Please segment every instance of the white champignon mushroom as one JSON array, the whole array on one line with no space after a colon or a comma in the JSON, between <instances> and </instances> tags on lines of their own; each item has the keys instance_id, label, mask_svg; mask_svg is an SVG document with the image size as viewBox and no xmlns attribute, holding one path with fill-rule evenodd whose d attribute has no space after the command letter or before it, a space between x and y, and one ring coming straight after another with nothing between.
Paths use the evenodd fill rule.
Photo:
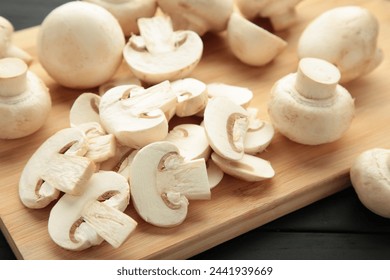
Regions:
<instances>
[{"instance_id":1,"label":"white champignon mushroom","mask_svg":"<svg viewBox=\"0 0 390 280\"><path fill-rule=\"evenodd\" d=\"M206 163L207 167L207 172L209 181L210 189L214 189L222 180L224 176L224 173L220 167L214 163L214 162L211 158L209 159L208 159Z\"/></svg>"},{"instance_id":2,"label":"white champignon mushroom","mask_svg":"<svg viewBox=\"0 0 390 280\"><path fill-rule=\"evenodd\" d=\"M35 151L26 164L21 174L19 185L19 196L22 202L26 207L33 208L44 208L52 201L58 198L60 190L78 195L84 191L83 187L85 183L92 175L95 169L94 162L82 156L87 152L88 148L87 141L83 132L76 128L67 128L59 131L50 137Z\"/></svg>"},{"instance_id":3,"label":"white champignon mushroom","mask_svg":"<svg viewBox=\"0 0 390 280\"><path fill-rule=\"evenodd\" d=\"M105 94L101 98L99 109L101 122L105 130L109 133L114 134L118 142L122 145L137 149L153 142L163 140L166 136L168 132L168 120L174 113L176 105L176 95L172 92L169 81L166 81L146 89L138 86L118 86L111 89Z\"/></svg>"},{"instance_id":4,"label":"white champignon mushroom","mask_svg":"<svg viewBox=\"0 0 390 280\"><path fill-rule=\"evenodd\" d=\"M186 160L190 160L202 158L206 160L209 158L210 153L211 149L208 142L204 127L194 124L182 124L176 126L169 132L167 136L164 140L170 142L174 144L178 147L181 156Z\"/></svg>"},{"instance_id":5,"label":"white champignon mushroom","mask_svg":"<svg viewBox=\"0 0 390 280\"><path fill-rule=\"evenodd\" d=\"M386 218L390 218L390 206L389 202L390 198L390 150L382 148L372 148L361 153L355 160L350 170L350 178L353 186L362 204L371 211Z\"/></svg>"},{"instance_id":6,"label":"white champignon mushroom","mask_svg":"<svg viewBox=\"0 0 390 280\"><path fill-rule=\"evenodd\" d=\"M220 83L214 82L216 83L211 83L207 84L207 93L209 98L218 97L223 97L229 99L238 105L244 107L242 108L247 108L253 98L253 92L248 88L224 83Z\"/></svg>"},{"instance_id":7,"label":"white champignon mushroom","mask_svg":"<svg viewBox=\"0 0 390 280\"><path fill-rule=\"evenodd\" d=\"M51 109L51 98L47 87L39 77L29 70L27 64L22 60L18 58L4 58L0 60L0 125L1 129L0 134L0 139L11 139L20 138L32 134L42 127L47 119Z\"/></svg>"},{"instance_id":8,"label":"white champignon mushroom","mask_svg":"<svg viewBox=\"0 0 390 280\"><path fill-rule=\"evenodd\" d=\"M335 66L324 60L313 58L305 58L300 60L297 73L290 74L277 81L272 90L270 101L268 105L268 112L273 126L281 133L291 140L302 144L313 145L317 145L332 142L338 140L347 130L350 126L354 115L354 101L350 94L345 88L338 84L340 77L340 72Z\"/></svg>"},{"instance_id":9,"label":"white champignon mushroom","mask_svg":"<svg viewBox=\"0 0 390 280\"><path fill-rule=\"evenodd\" d=\"M270 162L260 158L252 155L244 154L240 160L236 161L227 160L227 159L220 156L216 153L211 153L211 159L216 163L225 173L242 180L251 182L260 181L274 177L275 172L270 163Z\"/></svg>"},{"instance_id":10,"label":"white champignon mushroom","mask_svg":"<svg viewBox=\"0 0 390 280\"><path fill-rule=\"evenodd\" d=\"M272 140L274 136L274 130L273 125L269 122L261 120L257 117L258 112L257 108L251 107L247 109L249 116L249 123L247 132L245 136L244 143L244 152L248 154L255 154L259 153L263 151L268 147Z\"/></svg>"},{"instance_id":11,"label":"white champignon mushroom","mask_svg":"<svg viewBox=\"0 0 390 280\"><path fill-rule=\"evenodd\" d=\"M357 6L345 6L331 9L323 13L313 20L304 30L299 39L297 48L299 58L310 57L314 57L324 59L337 66L341 73L341 84L355 79L372 71L383 61L383 51L377 48L377 42L379 30L379 23L373 14L367 9Z\"/></svg>"},{"instance_id":12,"label":"white champignon mushroom","mask_svg":"<svg viewBox=\"0 0 390 280\"><path fill-rule=\"evenodd\" d=\"M257 18L255 17L269 18L270 21L274 30L278 31L286 29L293 25L297 21L296 9L296 5L303 0L281 0L277 1L271 0L236 0L237 7L244 16L250 20Z\"/></svg>"},{"instance_id":13,"label":"white champignon mushroom","mask_svg":"<svg viewBox=\"0 0 390 280\"><path fill-rule=\"evenodd\" d=\"M174 0L157 0L159 6L163 12L167 14L172 18L173 24L175 30L191 30L197 33L201 36L209 31L214 32L220 32L226 29L227 23L230 15L233 11L233 0L210 0L206 1Z\"/></svg>"},{"instance_id":14,"label":"white champignon mushroom","mask_svg":"<svg viewBox=\"0 0 390 280\"><path fill-rule=\"evenodd\" d=\"M207 103L208 99L206 88L206 84L196 79L192 78L184 78L186 79L177 80L171 83L172 89L177 97L176 115L180 117L191 116L203 111Z\"/></svg>"},{"instance_id":15,"label":"white champignon mushroom","mask_svg":"<svg viewBox=\"0 0 390 280\"><path fill-rule=\"evenodd\" d=\"M249 122L248 114L246 110L229 99L222 97L216 97L209 100L204 113L204 126L209 143L213 150L221 156L227 159L234 160L238 160L242 158L244 154L244 143L245 135L247 131Z\"/></svg>"},{"instance_id":16,"label":"white champignon mushroom","mask_svg":"<svg viewBox=\"0 0 390 280\"><path fill-rule=\"evenodd\" d=\"M14 28L11 22L7 19L1 16L0 17L0 58L13 57L14 57L18 58L22 60L28 65L30 65L33 59L31 55L22 49L13 44L12 40L12 36L14 32Z\"/></svg>"},{"instance_id":17,"label":"white champignon mushroom","mask_svg":"<svg viewBox=\"0 0 390 280\"><path fill-rule=\"evenodd\" d=\"M64 86L71 88L90 88L98 86L108 81L114 74L122 61L122 51L125 44L125 39L119 23L112 14L105 9L97 5L80 1L71 1L60 6L51 11L46 17L42 23L39 32L37 42L37 52L38 58L42 66L55 81Z\"/></svg>"},{"instance_id":18,"label":"white champignon mushroom","mask_svg":"<svg viewBox=\"0 0 390 280\"><path fill-rule=\"evenodd\" d=\"M139 80L133 76L123 75L125 76L117 76L111 79L105 83L99 86L98 91L99 95L101 96L105 94L108 90L114 87L122 85L131 85L142 86L140 80Z\"/></svg>"},{"instance_id":19,"label":"white champignon mushroom","mask_svg":"<svg viewBox=\"0 0 390 280\"><path fill-rule=\"evenodd\" d=\"M227 29L227 37L230 48L233 54L241 61L246 64L253 66L262 66L269 63L284 50L287 45L286 41L255 24L246 19L237 13L233 13L230 18Z\"/></svg>"},{"instance_id":20,"label":"white champignon mushroom","mask_svg":"<svg viewBox=\"0 0 390 280\"><path fill-rule=\"evenodd\" d=\"M199 35L192 31L186 30L174 31L169 17L163 16L158 16L151 18L140 18L138 21L140 32L140 36L136 35L131 36L123 51L124 58L134 75L139 79L147 83L154 84L159 83L165 80L176 80L181 79L189 75L197 65L201 58L203 51L203 43Z\"/></svg>"},{"instance_id":21,"label":"white champignon mushroom","mask_svg":"<svg viewBox=\"0 0 390 280\"><path fill-rule=\"evenodd\" d=\"M118 21L120 25L125 36L129 36L134 33L136 34L140 32L137 25L137 19L143 17L151 17L155 15L157 8L157 4L156 0L82 0L84 1L99 5L103 7L113 14Z\"/></svg>"},{"instance_id":22,"label":"white champignon mushroom","mask_svg":"<svg viewBox=\"0 0 390 280\"><path fill-rule=\"evenodd\" d=\"M93 246L99 245L104 239L114 247L117 248L127 239L129 235L135 228L137 224L132 218L123 213L129 202L130 193L128 184L124 177L114 172L107 171L103 172L95 173L86 184L85 191L81 196L63 195L51 210L48 223L48 229L51 239L58 245L68 250L80 251Z\"/></svg>"},{"instance_id":23,"label":"white champignon mushroom","mask_svg":"<svg viewBox=\"0 0 390 280\"><path fill-rule=\"evenodd\" d=\"M95 122L100 123L99 108L100 98L101 97L93 93L85 92L78 96L73 103L69 113L70 125L72 127L77 126L84 123Z\"/></svg>"},{"instance_id":24,"label":"white champignon mushroom","mask_svg":"<svg viewBox=\"0 0 390 280\"><path fill-rule=\"evenodd\" d=\"M206 166L204 159L200 159L189 161L185 161L179 154L179 149L173 144L165 141L152 143L140 149L132 161L130 174L131 182L131 195L134 206L140 216L147 222L153 225L161 227L172 227L180 224L186 219L188 208L188 199L210 199L210 188L207 175Z\"/></svg>"}]
</instances>

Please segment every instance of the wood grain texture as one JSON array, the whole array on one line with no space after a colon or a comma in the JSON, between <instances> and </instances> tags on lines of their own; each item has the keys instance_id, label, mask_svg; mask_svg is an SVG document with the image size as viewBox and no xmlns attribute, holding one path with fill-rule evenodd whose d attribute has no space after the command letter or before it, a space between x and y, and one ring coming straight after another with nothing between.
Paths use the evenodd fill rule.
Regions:
<instances>
[{"instance_id":1,"label":"wood grain texture","mask_svg":"<svg viewBox=\"0 0 390 280\"><path fill-rule=\"evenodd\" d=\"M390 2L382 0L366 0L352 3L366 7L375 14L381 23L380 28L379 44L385 53L385 60L374 72L365 77L345 85L355 99L356 115L351 127L342 139L333 143L314 147L296 144L277 134L267 151L259 156L271 161L277 174L273 179L257 183L248 183L226 176L221 185L213 189L211 201L190 201L189 214L185 222L180 226L169 229L163 229L151 226L141 220L130 205L125 212L140 223L135 232L120 249L113 249L108 243L80 252L71 252L61 249L50 240L47 231L47 221L51 205L47 209L37 210L26 209L19 201L17 187L20 173L30 156L42 142L58 130L69 126L68 114L73 101L82 91L66 89L56 84L46 73L36 59L30 68L41 77L49 88L53 99L53 109L44 127L32 136L16 140L0 142L0 216L2 220L1 227L17 257L27 259L178 259L187 258L320 199L339 191L349 184L348 170L353 160L361 151L375 147L390 148L389 137L390 104L389 83L386 79L390 68L386 54L390 52L390 18L387 12L390 8ZM289 30L278 34L289 43L286 50L273 62L265 67L249 67L237 61L227 47L224 33L217 35L209 34L204 37L204 54L200 63L191 76L206 82L222 82L250 88L255 96L251 105L259 108L263 118L268 120L267 111L268 94L274 82L281 77L291 72L295 72L298 60L295 52L297 40L302 30L310 20L329 8L351 3L351 1L333 1L307 0L298 5L299 23ZM15 43L35 56L35 40L39 28L31 28L18 32L14 37ZM128 73L127 67L123 64L119 70L118 74ZM95 88L86 90L96 92ZM175 122L183 122L177 118Z\"/></svg>"}]
</instances>

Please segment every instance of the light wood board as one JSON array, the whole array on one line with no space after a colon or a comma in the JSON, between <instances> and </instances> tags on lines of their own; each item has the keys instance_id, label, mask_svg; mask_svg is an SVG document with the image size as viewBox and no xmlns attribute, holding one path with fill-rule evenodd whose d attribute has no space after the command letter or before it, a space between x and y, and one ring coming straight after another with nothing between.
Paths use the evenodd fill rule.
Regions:
<instances>
[{"instance_id":1,"label":"light wood board","mask_svg":"<svg viewBox=\"0 0 390 280\"><path fill-rule=\"evenodd\" d=\"M220 82L251 88L255 96L251 105L260 109L262 118L267 119L267 104L271 87L276 80L291 72L295 72L298 60L296 54L296 45L298 37L308 22L329 8L353 3L368 8L380 21L379 44L385 53L385 60L376 70L367 76L345 85L355 99L356 115L352 125L342 139L333 143L319 146L306 146L294 143L277 133L267 151L259 155L271 162L277 174L273 179L255 183L249 183L225 176L221 184L212 191L212 199L208 201L190 201L188 217L182 225L168 229L160 228L149 225L140 219L130 204L126 212L140 223L136 230L121 248L115 249L105 242L101 245L81 252L70 252L59 247L51 241L47 231L47 221L51 205L43 210L31 210L24 207L18 199L18 180L25 163L42 142L58 130L69 126L68 115L72 103L81 91L66 89L56 84L46 73L35 59L30 69L41 77L49 88L52 96L53 106L51 113L44 127L31 136L21 139L0 142L0 206L1 228L17 257L21 259L180 259L187 258L341 190L349 185L349 169L356 156L364 150L376 147L390 148L390 82L389 77L390 65L388 57L390 48L390 1L380 0L354 1L306 0L299 4L297 10L300 21L290 30L276 33L288 42L288 48L270 64L264 67L251 67L243 64L233 57L227 46L224 33L216 35L209 34L204 37L204 54L202 60L191 76L207 83ZM35 44L38 27L17 32L14 37L14 43L35 56ZM131 75L124 63L117 74ZM96 88L87 90L96 93Z\"/></svg>"}]
</instances>

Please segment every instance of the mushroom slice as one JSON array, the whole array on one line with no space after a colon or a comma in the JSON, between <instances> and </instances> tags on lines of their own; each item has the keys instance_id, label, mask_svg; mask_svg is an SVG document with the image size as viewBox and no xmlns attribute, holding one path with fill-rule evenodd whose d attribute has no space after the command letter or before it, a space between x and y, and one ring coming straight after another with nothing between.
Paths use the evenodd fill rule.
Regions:
<instances>
[{"instance_id":1,"label":"mushroom slice","mask_svg":"<svg viewBox=\"0 0 390 280\"><path fill-rule=\"evenodd\" d=\"M0 17L0 58L13 57L14 57L18 58L22 60L28 65L30 65L33 59L32 56L25 51L18 47L12 43L12 36L14 32L14 27L11 22L7 19L1 16Z\"/></svg>"},{"instance_id":2,"label":"mushroom slice","mask_svg":"<svg viewBox=\"0 0 390 280\"><path fill-rule=\"evenodd\" d=\"M175 30L192 30L196 32L201 36L209 31L216 32L220 32L226 29L228 19L233 10L233 0L219 0L197 1L167 0L157 0L159 6L163 12L171 16Z\"/></svg>"},{"instance_id":3,"label":"mushroom slice","mask_svg":"<svg viewBox=\"0 0 390 280\"><path fill-rule=\"evenodd\" d=\"M71 127L77 126L84 123L95 122L100 123L99 108L100 98L101 97L93 93L85 92L78 96L74 102L70 110L69 116L70 122Z\"/></svg>"},{"instance_id":4,"label":"mushroom slice","mask_svg":"<svg viewBox=\"0 0 390 280\"><path fill-rule=\"evenodd\" d=\"M130 170L132 199L136 210L145 221L156 226L165 227L172 227L181 224L186 217L188 208L188 199L210 199L210 189L207 175L206 166L204 159L200 159L189 161L185 161L179 154L179 150L174 144L164 141L160 141L146 146L139 151L134 158Z\"/></svg>"},{"instance_id":5,"label":"mushroom slice","mask_svg":"<svg viewBox=\"0 0 390 280\"><path fill-rule=\"evenodd\" d=\"M215 188L222 180L224 176L224 173L221 168L220 169L218 165L216 165L212 159L208 159L206 163L207 163L207 170L210 188L211 189Z\"/></svg>"},{"instance_id":6,"label":"mushroom slice","mask_svg":"<svg viewBox=\"0 0 390 280\"><path fill-rule=\"evenodd\" d=\"M249 124L247 132L244 141L244 149L245 153L250 154L254 154L259 153L265 150L271 142L274 136L274 130L273 125L269 122L264 121L260 120L257 116L258 110L255 108L248 108L247 110L249 114Z\"/></svg>"},{"instance_id":7,"label":"mushroom slice","mask_svg":"<svg viewBox=\"0 0 390 280\"><path fill-rule=\"evenodd\" d=\"M169 132L167 136L164 140L170 142L174 144L178 147L180 151L180 155L184 157L185 160L191 160L196 159L203 158L207 160L209 157L211 149L209 145L207 137L205 132L204 127L194 124L182 124L176 126Z\"/></svg>"},{"instance_id":8,"label":"mushroom slice","mask_svg":"<svg viewBox=\"0 0 390 280\"><path fill-rule=\"evenodd\" d=\"M160 83L165 80L177 80L185 77L189 75L197 65L201 58L203 50L203 43L198 34L192 31L173 31L171 22L169 17L160 16L151 18L140 18L138 21L140 32L140 36L136 35L131 36L123 51L124 58L135 76L142 81L152 84Z\"/></svg>"},{"instance_id":9,"label":"mushroom slice","mask_svg":"<svg viewBox=\"0 0 390 280\"><path fill-rule=\"evenodd\" d=\"M86 158L82 157L88 150L87 142L85 136L79 129L73 128L67 128L57 132L43 143L35 152L28 161L22 172L19 183L19 195L22 202L26 207L33 208L43 208L59 197L59 190L70 191L73 193L81 193L85 182L91 177L94 170L94 166L93 162Z\"/></svg>"},{"instance_id":10,"label":"mushroom slice","mask_svg":"<svg viewBox=\"0 0 390 280\"><path fill-rule=\"evenodd\" d=\"M84 132L87 138L88 142L88 150L85 157L90 159L96 163L99 163L105 161L110 158L114 156L116 149L116 143L115 138L113 134L107 134L99 123L93 122L79 124L78 128Z\"/></svg>"},{"instance_id":11,"label":"mushroom slice","mask_svg":"<svg viewBox=\"0 0 390 280\"><path fill-rule=\"evenodd\" d=\"M119 174L111 171L95 173L86 184L85 191L81 196L63 195L51 210L48 223L48 227L49 235L56 244L66 249L77 251L83 250L92 246L99 245L104 239L116 248L121 245L135 228L137 224L134 220L122 212L125 210L129 202L129 186L125 178Z\"/></svg>"},{"instance_id":12,"label":"mushroom slice","mask_svg":"<svg viewBox=\"0 0 390 280\"><path fill-rule=\"evenodd\" d=\"M243 108L247 108L253 98L253 93L250 89L243 87L228 84L222 83L211 83L207 84L207 93L209 98L217 97L221 96L227 98L231 100L235 103L243 107Z\"/></svg>"},{"instance_id":13,"label":"mushroom slice","mask_svg":"<svg viewBox=\"0 0 390 280\"><path fill-rule=\"evenodd\" d=\"M209 100L204 113L204 126L209 143L213 150L221 156L230 160L238 160L242 158L244 153L244 143L245 135L247 131L249 122L248 114L246 110L229 99L222 97L216 97Z\"/></svg>"},{"instance_id":14,"label":"mushroom slice","mask_svg":"<svg viewBox=\"0 0 390 280\"><path fill-rule=\"evenodd\" d=\"M178 80L171 83L172 89L177 96L178 102L176 108L176 115L180 117L191 116L196 114L204 109L207 103L208 99L206 88L206 84L196 79L192 78L187 78Z\"/></svg>"},{"instance_id":15,"label":"mushroom slice","mask_svg":"<svg viewBox=\"0 0 390 280\"><path fill-rule=\"evenodd\" d=\"M242 180L253 182L272 178L275 174L275 172L270 163L270 162L255 156L246 154L238 161L234 161L228 160L222 157L215 153L211 153L211 158L225 173Z\"/></svg>"},{"instance_id":16,"label":"mushroom slice","mask_svg":"<svg viewBox=\"0 0 390 280\"><path fill-rule=\"evenodd\" d=\"M111 79L107 82L99 86L98 91L100 96L104 95L108 90L114 87L122 85L132 85L141 86L141 82L136 78L133 76L122 76L118 77L115 77Z\"/></svg>"},{"instance_id":17,"label":"mushroom slice","mask_svg":"<svg viewBox=\"0 0 390 280\"><path fill-rule=\"evenodd\" d=\"M242 62L252 66L262 66L267 64L271 61L284 50L287 44L284 40L251 22L237 13L233 13L230 18L227 29L227 37L229 45L233 54Z\"/></svg>"},{"instance_id":18,"label":"mushroom slice","mask_svg":"<svg viewBox=\"0 0 390 280\"><path fill-rule=\"evenodd\" d=\"M100 170L105 171L113 171L118 172L119 169L123 162L129 155L135 149L129 148L131 147L124 146L117 144L116 147L115 151L114 156L104 161L100 164Z\"/></svg>"},{"instance_id":19,"label":"mushroom slice","mask_svg":"<svg viewBox=\"0 0 390 280\"><path fill-rule=\"evenodd\" d=\"M102 96L99 108L101 121L103 126L108 133L114 134L119 143L122 145L137 149L153 142L163 140L166 136L168 132L168 120L174 113L176 105L176 95L172 92L169 81L165 81L147 89L135 86L118 86L109 90L107 93Z\"/></svg>"}]
</instances>

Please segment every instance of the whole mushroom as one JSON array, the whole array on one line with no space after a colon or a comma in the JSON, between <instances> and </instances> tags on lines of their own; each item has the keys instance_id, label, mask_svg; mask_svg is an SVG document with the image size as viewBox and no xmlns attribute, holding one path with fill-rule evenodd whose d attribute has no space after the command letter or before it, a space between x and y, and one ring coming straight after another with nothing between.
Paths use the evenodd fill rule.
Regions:
<instances>
[{"instance_id":1,"label":"whole mushroom","mask_svg":"<svg viewBox=\"0 0 390 280\"><path fill-rule=\"evenodd\" d=\"M314 57L324 59L337 66L341 73L341 83L345 83L353 80L372 71L380 64L383 59L383 54L381 50L377 48L377 42L379 30L379 25L377 20L373 14L367 9L357 6L345 6L332 9L325 12L313 20L304 30L299 39L297 48L299 58L308 57Z\"/></svg>"},{"instance_id":2,"label":"whole mushroom","mask_svg":"<svg viewBox=\"0 0 390 280\"><path fill-rule=\"evenodd\" d=\"M37 43L37 52L38 58L43 67L53 79L62 85L71 88L90 88L98 86L109 80L114 74L122 61L122 51L125 44L125 39L121 28L118 22L112 14L105 9L97 5L80 1L71 1L60 6L51 11L44 20L39 31Z\"/></svg>"},{"instance_id":3,"label":"whole mushroom","mask_svg":"<svg viewBox=\"0 0 390 280\"><path fill-rule=\"evenodd\" d=\"M2 58L0 62L0 125L1 129L0 134L0 139L11 139L20 138L32 134L42 127L49 115L51 108L51 98L48 90L46 86L38 76L28 69L27 64L22 60L18 58Z\"/></svg>"},{"instance_id":4,"label":"whole mushroom","mask_svg":"<svg viewBox=\"0 0 390 280\"><path fill-rule=\"evenodd\" d=\"M271 93L271 97L268 107L269 115L272 123L277 130L291 140L302 144L311 145L317 145L332 142L340 138L344 134L351 124L354 114L354 100L346 89L338 84L340 77L340 72L336 67L327 61L315 58L305 58L300 60L297 73L290 74L277 81L273 87Z\"/></svg>"}]
</instances>

